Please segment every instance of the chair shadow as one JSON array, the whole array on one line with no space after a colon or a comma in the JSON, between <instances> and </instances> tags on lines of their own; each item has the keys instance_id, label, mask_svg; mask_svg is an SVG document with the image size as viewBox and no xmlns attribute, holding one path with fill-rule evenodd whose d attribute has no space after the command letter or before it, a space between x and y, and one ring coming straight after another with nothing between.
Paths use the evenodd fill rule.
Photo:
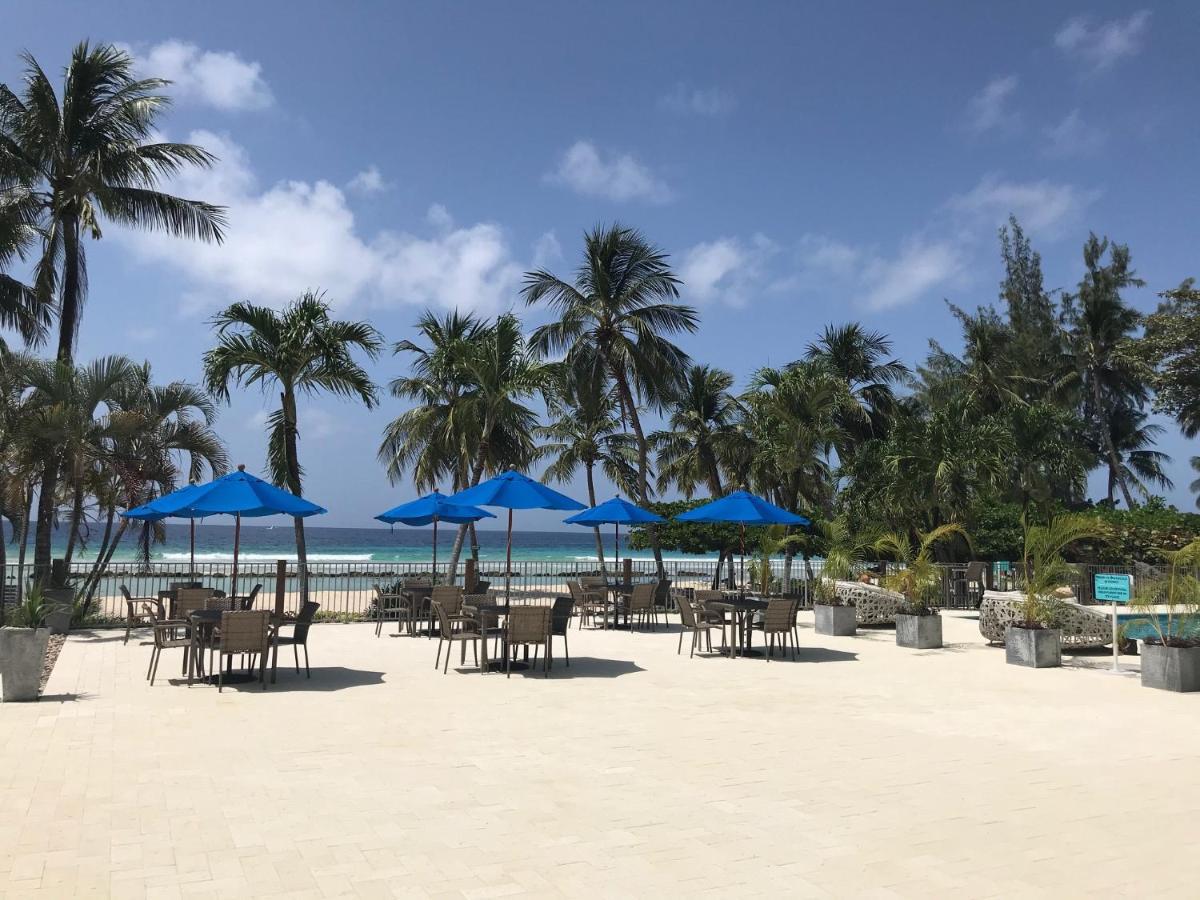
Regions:
<instances>
[{"instance_id":1,"label":"chair shadow","mask_svg":"<svg viewBox=\"0 0 1200 900\"><path fill-rule=\"evenodd\" d=\"M549 671L549 679L613 678L646 671L632 661L590 657L571 657L569 667L563 657L556 656ZM528 668L512 669L512 676L544 678L545 674L542 669L542 662L539 657L536 664ZM473 665L469 664L461 667L452 666L450 670L463 674L483 674ZM491 669L487 674L505 676L504 668L494 668L502 665L502 661L493 660Z\"/></svg>"},{"instance_id":2,"label":"chair shadow","mask_svg":"<svg viewBox=\"0 0 1200 900\"><path fill-rule=\"evenodd\" d=\"M858 657L857 653L820 647L807 647L802 645L796 648L796 659L792 658L790 648L785 655L778 651L766 661L773 664L777 662L798 664L809 663L840 662L856 661ZM754 662L762 661L761 658L754 658Z\"/></svg>"},{"instance_id":3,"label":"chair shadow","mask_svg":"<svg viewBox=\"0 0 1200 900\"><path fill-rule=\"evenodd\" d=\"M228 682L223 686L226 691L253 692L268 694L274 692L328 692L383 684L384 672L353 669L337 666L325 667L311 666L311 678L306 677L303 668L298 675L292 667L285 668L281 665L278 670L276 683L270 683L271 674L269 665L266 676L267 684L265 692L257 676L257 669L254 673L254 680L235 683ZM187 677L168 678L172 686L187 686ZM200 677L195 682L194 687L216 687Z\"/></svg>"},{"instance_id":4,"label":"chair shadow","mask_svg":"<svg viewBox=\"0 0 1200 900\"><path fill-rule=\"evenodd\" d=\"M123 627L109 631L99 631L92 629L71 629L67 636L90 644L99 643L121 642L125 638ZM130 634L130 643L149 644L153 642L152 636L148 636L146 632L136 631Z\"/></svg>"}]
</instances>

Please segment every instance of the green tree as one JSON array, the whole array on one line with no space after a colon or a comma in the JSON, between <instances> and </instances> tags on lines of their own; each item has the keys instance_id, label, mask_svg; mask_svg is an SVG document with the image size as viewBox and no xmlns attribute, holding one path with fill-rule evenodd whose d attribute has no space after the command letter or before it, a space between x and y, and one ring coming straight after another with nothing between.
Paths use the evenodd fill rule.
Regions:
<instances>
[{"instance_id":1,"label":"green tree","mask_svg":"<svg viewBox=\"0 0 1200 900\"><path fill-rule=\"evenodd\" d=\"M5 186L4 178L0 175L0 326L12 329L19 333L27 345L39 345L44 339L51 321L52 305L42 299L33 288L14 276L6 273L13 265L25 260L33 250L37 236L37 218L39 207L35 193L22 183Z\"/></svg>"},{"instance_id":2,"label":"green tree","mask_svg":"<svg viewBox=\"0 0 1200 900\"><path fill-rule=\"evenodd\" d=\"M35 226L41 243L33 284L39 306L54 304L59 316L58 359L71 363L87 288L85 237L100 238L103 218L126 227L165 231L174 235L208 241L223 239L224 210L199 200L185 199L157 190L159 183L189 166L209 167L215 158L199 146L155 140L159 117L170 102L160 91L169 83L161 79L135 79L132 57L112 45L77 44L65 72L61 97L34 57L26 53L22 94L0 84L0 192L10 204L15 194L32 205L24 221ZM57 453L47 455L41 472L35 545L35 572L43 580L49 573L52 527L62 460Z\"/></svg>"},{"instance_id":3,"label":"green tree","mask_svg":"<svg viewBox=\"0 0 1200 900\"><path fill-rule=\"evenodd\" d=\"M941 585L942 575L934 555L935 547L941 543L969 539L963 527L957 523L946 523L926 532L916 532L915 537L900 531L886 533L877 538L874 545L877 552L889 557L901 565L884 578L885 586L905 596L905 613L912 615L933 615Z\"/></svg>"},{"instance_id":4,"label":"green tree","mask_svg":"<svg viewBox=\"0 0 1200 900\"><path fill-rule=\"evenodd\" d=\"M264 390L279 389L279 406L269 417L267 464L272 482L300 496L303 473L298 456L299 428L296 396L326 393L361 402L369 409L377 404L377 389L355 357L356 350L374 360L383 344L379 333L368 323L333 319L323 293L307 291L281 311L244 302L232 304L213 318L218 344L204 354L205 385L211 394L228 402L231 386L257 386ZM295 517L294 523L302 599L307 599L307 558L303 518Z\"/></svg>"},{"instance_id":5,"label":"green tree","mask_svg":"<svg viewBox=\"0 0 1200 900\"><path fill-rule=\"evenodd\" d=\"M672 271L667 256L634 229L615 224L596 228L585 235L584 259L570 282L542 269L526 273L523 294L528 304L546 303L556 320L537 328L530 342L541 353L563 354L568 368L601 371L616 387L622 420L633 432L638 450L638 503L645 506L650 497L649 446L640 411L643 404L653 410L661 409L673 394L690 360L668 336L696 331L699 316L693 308L678 302L680 281ZM663 572L661 551L650 532L659 574Z\"/></svg>"},{"instance_id":6,"label":"green tree","mask_svg":"<svg viewBox=\"0 0 1200 900\"><path fill-rule=\"evenodd\" d=\"M1086 271L1075 294L1064 297L1064 317L1068 325L1068 344L1081 392L1083 416L1113 480L1128 508L1134 508L1135 502L1114 438L1114 416L1127 411L1138 411L1149 397L1148 390L1132 360L1133 335L1141 321L1141 315L1122 300L1121 291L1145 283L1133 272L1128 246L1111 243L1092 234L1084 246L1083 253Z\"/></svg>"},{"instance_id":7,"label":"green tree","mask_svg":"<svg viewBox=\"0 0 1200 900\"><path fill-rule=\"evenodd\" d=\"M1195 289L1193 279L1186 279L1178 288L1158 294L1163 300L1154 313L1146 318L1143 337L1132 348L1133 357L1145 367L1144 373L1155 393L1154 410L1175 417L1187 437L1192 438L1200 433L1200 290Z\"/></svg>"},{"instance_id":8,"label":"green tree","mask_svg":"<svg viewBox=\"0 0 1200 900\"><path fill-rule=\"evenodd\" d=\"M567 370L559 376L556 389L550 398L548 412L551 423L536 430L537 435L547 441L539 450L540 455L552 458L542 480L564 482L571 480L580 468L584 470L590 507L598 505L594 477L597 465L622 492L632 496L637 494L637 450L631 435L621 432L616 402L609 385L596 378L595 373L585 373L581 379ZM601 571L606 568L602 534L598 526L593 528Z\"/></svg>"}]
</instances>

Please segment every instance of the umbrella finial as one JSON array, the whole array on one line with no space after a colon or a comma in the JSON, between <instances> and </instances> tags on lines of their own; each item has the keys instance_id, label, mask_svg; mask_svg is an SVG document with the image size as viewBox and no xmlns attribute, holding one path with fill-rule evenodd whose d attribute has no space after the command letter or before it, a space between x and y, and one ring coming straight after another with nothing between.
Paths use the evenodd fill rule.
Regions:
<instances>
[{"instance_id":1,"label":"umbrella finial","mask_svg":"<svg viewBox=\"0 0 1200 900\"><path fill-rule=\"evenodd\" d=\"M244 472L245 470L245 465L243 464L238 464L237 469L238 472Z\"/></svg>"}]
</instances>

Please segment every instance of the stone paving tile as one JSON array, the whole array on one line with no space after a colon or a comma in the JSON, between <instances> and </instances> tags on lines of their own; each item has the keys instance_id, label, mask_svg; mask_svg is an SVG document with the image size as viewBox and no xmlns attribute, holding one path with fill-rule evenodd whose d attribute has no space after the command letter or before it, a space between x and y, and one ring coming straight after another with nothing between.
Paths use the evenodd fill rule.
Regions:
<instances>
[{"instance_id":1,"label":"stone paving tile","mask_svg":"<svg viewBox=\"0 0 1200 900\"><path fill-rule=\"evenodd\" d=\"M604 897L716 896L875 897L1194 896L1200 865L1186 827L1200 812L1200 787L1192 772L1200 747L1199 698L1142 690L1134 677L1107 676L1101 655L1072 658L1063 670L1026 671L1004 665L1003 652L983 645L971 618L954 613L945 621L946 651L917 653L896 648L887 630L846 638L817 637L806 620L799 662L676 656L676 633L571 632L572 667L557 665L551 677L433 671L435 641L374 635L371 626L320 625L311 632L313 679L284 670L272 689L188 687L176 677L178 656L164 658L154 688L143 679L150 647L107 632L75 634L67 641L41 703L0 707L0 897Z\"/></svg>"}]
</instances>

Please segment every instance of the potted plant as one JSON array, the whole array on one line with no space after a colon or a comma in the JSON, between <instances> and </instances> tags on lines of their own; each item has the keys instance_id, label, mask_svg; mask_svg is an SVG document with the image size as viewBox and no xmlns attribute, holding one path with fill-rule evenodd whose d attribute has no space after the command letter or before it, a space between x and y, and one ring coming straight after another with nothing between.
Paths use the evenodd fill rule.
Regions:
<instances>
[{"instance_id":1,"label":"potted plant","mask_svg":"<svg viewBox=\"0 0 1200 900\"><path fill-rule=\"evenodd\" d=\"M1019 578L1024 595L1019 607L1017 620L1008 626L1005 638L1006 660L1008 664L1037 668L1062 666L1061 633L1057 626L1064 603L1054 595L1056 590L1068 584L1075 576L1075 569L1062 557L1065 549L1076 542L1106 536L1107 529L1103 522L1092 516L1074 513L1054 517L1044 525L1031 526L1026 521L1023 553Z\"/></svg>"},{"instance_id":2,"label":"potted plant","mask_svg":"<svg viewBox=\"0 0 1200 900\"><path fill-rule=\"evenodd\" d=\"M1170 563L1169 574L1164 578L1147 580L1139 583L1132 606L1145 615L1129 624L1149 626L1152 636L1144 640L1141 652L1141 684L1146 687L1181 692L1200 692L1200 579L1196 576L1200 568L1200 540L1196 540L1175 552L1162 551Z\"/></svg>"},{"instance_id":3,"label":"potted plant","mask_svg":"<svg viewBox=\"0 0 1200 900\"><path fill-rule=\"evenodd\" d=\"M854 636L857 630L856 611L853 601L837 593L837 582L853 580L855 566L864 560L874 541L852 532L844 515L815 525L826 544L825 559L821 574L815 584L815 601L814 605L815 629L818 634L834 636Z\"/></svg>"},{"instance_id":4,"label":"potted plant","mask_svg":"<svg viewBox=\"0 0 1200 900\"><path fill-rule=\"evenodd\" d=\"M915 544L906 533L894 532L882 535L875 543L876 550L893 558L902 567L885 577L884 582L886 587L904 596L904 601L896 617L896 642L898 646L916 649L930 649L943 647L942 622L936 603L942 578L941 570L933 560L933 548L940 542L960 537L970 542L965 530L958 523L949 523L925 532L917 532Z\"/></svg>"},{"instance_id":5,"label":"potted plant","mask_svg":"<svg viewBox=\"0 0 1200 900\"><path fill-rule=\"evenodd\" d=\"M67 571L63 560L53 560L49 582L41 591L46 605L45 622L51 635L66 634L70 628L75 607L76 593L72 578Z\"/></svg>"},{"instance_id":6,"label":"potted plant","mask_svg":"<svg viewBox=\"0 0 1200 900\"><path fill-rule=\"evenodd\" d=\"M8 624L0 628L0 699L4 702L37 700L39 694L42 670L50 632L44 625L46 606L41 587L35 586L30 589L22 603L13 610Z\"/></svg>"}]
</instances>

